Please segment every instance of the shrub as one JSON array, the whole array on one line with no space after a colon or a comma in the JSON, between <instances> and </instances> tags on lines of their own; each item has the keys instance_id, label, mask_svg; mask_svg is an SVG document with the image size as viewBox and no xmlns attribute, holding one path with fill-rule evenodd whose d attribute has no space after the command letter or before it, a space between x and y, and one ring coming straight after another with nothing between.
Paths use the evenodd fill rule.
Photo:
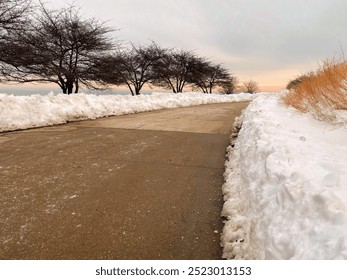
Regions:
<instances>
[{"instance_id":1,"label":"shrub","mask_svg":"<svg viewBox=\"0 0 347 280\"><path fill-rule=\"evenodd\" d=\"M234 94L238 88L239 80L236 76L230 76L227 80L220 84L220 87L219 92L225 94Z\"/></svg>"},{"instance_id":2,"label":"shrub","mask_svg":"<svg viewBox=\"0 0 347 280\"><path fill-rule=\"evenodd\" d=\"M295 88L296 87L306 79L310 77L310 76L314 74L313 72L308 72L310 73L303 74L298 76L294 79L289 82L286 87L287 90L290 90Z\"/></svg>"},{"instance_id":3,"label":"shrub","mask_svg":"<svg viewBox=\"0 0 347 280\"><path fill-rule=\"evenodd\" d=\"M257 90L258 92L258 83L256 81L250 80L243 83L244 92L245 91L246 93L250 93L252 94L256 92Z\"/></svg>"},{"instance_id":4,"label":"shrub","mask_svg":"<svg viewBox=\"0 0 347 280\"><path fill-rule=\"evenodd\" d=\"M309 75L304 79L295 87L290 90L284 97L285 104L289 105L303 112L309 112L317 118L321 120L331 121L335 120L339 110L347 110L347 61L337 62L333 60L326 60L320 68L316 72Z\"/></svg>"}]
</instances>

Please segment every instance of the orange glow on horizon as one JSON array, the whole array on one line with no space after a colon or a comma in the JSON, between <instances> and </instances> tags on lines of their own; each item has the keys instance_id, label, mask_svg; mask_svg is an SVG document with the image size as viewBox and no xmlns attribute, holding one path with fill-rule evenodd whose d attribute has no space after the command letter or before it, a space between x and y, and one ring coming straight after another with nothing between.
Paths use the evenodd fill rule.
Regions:
<instances>
[{"instance_id":1,"label":"orange glow on horizon","mask_svg":"<svg viewBox=\"0 0 347 280\"><path fill-rule=\"evenodd\" d=\"M265 86L260 85L259 88L260 91L269 92L277 92L281 91L285 89L285 86L279 86L267 85L263 85Z\"/></svg>"}]
</instances>

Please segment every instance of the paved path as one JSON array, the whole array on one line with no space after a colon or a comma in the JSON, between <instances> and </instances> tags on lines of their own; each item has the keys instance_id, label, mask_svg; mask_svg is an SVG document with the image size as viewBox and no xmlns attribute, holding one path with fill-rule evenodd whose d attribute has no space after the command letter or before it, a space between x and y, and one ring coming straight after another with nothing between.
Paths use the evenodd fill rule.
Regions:
<instances>
[{"instance_id":1,"label":"paved path","mask_svg":"<svg viewBox=\"0 0 347 280\"><path fill-rule=\"evenodd\" d=\"M66 125L0 134L0 259L220 259L219 236L222 226L220 215L222 204L221 186L223 182L224 158L234 117L238 116L247 103L208 105L115 117L90 121L71 123Z\"/></svg>"}]
</instances>

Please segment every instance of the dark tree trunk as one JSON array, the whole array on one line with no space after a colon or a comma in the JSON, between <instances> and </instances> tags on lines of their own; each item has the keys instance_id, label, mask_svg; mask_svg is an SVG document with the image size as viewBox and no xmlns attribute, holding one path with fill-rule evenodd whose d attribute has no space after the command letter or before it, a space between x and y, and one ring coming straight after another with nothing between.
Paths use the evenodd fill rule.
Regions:
<instances>
[{"instance_id":1,"label":"dark tree trunk","mask_svg":"<svg viewBox=\"0 0 347 280\"><path fill-rule=\"evenodd\" d=\"M60 84L61 91L62 89L63 94L67 94L67 88L65 84L61 85Z\"/></svg>"},{"instance_id":2,"label":"dark tree trunk","mask_svg":"<svg viewBox=\"0 0 347 280\"><path fill-rule=\"evenodd\" d=\"M67 85L67 94L72 94L73 92L73 86L74 88L73 82L68 82Z\"/></svg>"},{"instance_id":3,"label":"dark tree trunk","mask_svg":"<svg viewBox=\"0 0 347 280\"><path fill-rule=\"evenodd\" d=\"M126 83L130 91L132 96L134 96L135 95L133 90L131 86L127 81Z\"/></svg>"},{"instance_id":4,"label":"dark tree trunk","mask_svg":"<svg viewBox=\"0 0 347 280\"><path fill-rule=\"evenodd\" d=\"M209 89L209 93L212 94L213 86L213 85L210 81Z\"/></svg>"},{"instance_id":5,"label":"dark tree trunk","mask_svg":"<svg viewBox=\"0 0 347 280\"><path fill-rule=\"evenodd\" d=\"M75 93L78 93L79 89L79 83L78 79L76 79L75 84Z\"/></svg>"},{"instance_id":6,"label":"dark tree trunk","mask_svg":"<svg viewBox=\"0 0 347 280\"><path fill-rule=\"evenodd\" d=\"M133 87L135 88L135 93L136 95L140 95L141 94L140 90L141 92L142 85L141 84L137 84Z\"/></svg>"}]
</instances>

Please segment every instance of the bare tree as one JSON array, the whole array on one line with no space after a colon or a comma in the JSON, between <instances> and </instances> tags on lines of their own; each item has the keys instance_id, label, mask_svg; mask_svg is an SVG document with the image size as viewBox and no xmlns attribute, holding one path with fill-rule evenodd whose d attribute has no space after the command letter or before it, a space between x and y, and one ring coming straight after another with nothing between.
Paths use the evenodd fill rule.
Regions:
<instances>
[{"instance_id":1,"label":"bare tree","mask_svg":"<svg viewBox=\"0 0 347 280\"><path fill-rule=\"evenodd\" d=\"M7 66L2 72L8 81L13 81L22 83L29 82L50 82L58 84L64 93L78 92L80 83L89 86L94 86L91 74L91 69L96 58L102 54L112 49L112 44L107 35L111 30L94 18L85 20L81 18L77 10L72 6L58 10L48 10L42 4L40 14L27 27L26 32L22 32L14 30L7 36L6 41L1 43L0 50L3 54L1 59Z\"/></svg>"},{"instance_id":2,"label":"bare tree","mask_svg":"<svg viewBox=\"0 0 347 280\"><path fill-rule=\"evenodd\" d=\"M195 71L198 69L197 65L201 65L201 61L193 52L181 50L173 50L165 54L162 59L156 63L155 68L156 78L152 83L156 86L158 86L173 90L174 93L178 93L183 91L184 87L188 84L194 82L194 75L199 74Z\"/></svg>"},{"instance_id":3,"label":"bare tree","mask_svg":"<svg viewBox=\"0 0 347 280\"><path fill-rule=\"evenodd\" d=\"M254 93L258 90L258 83L256 81L250 80L243 83L243 84L245 92L253 94Z\"/></svg>"},{"instance_id":4,"label":"bare tree","mask_svg":"<svg viewBox=\"0 0 347 280\"><path fill-rule=\"evenodd\" d=\"M156 43L152 42L151 44L144 46L137 46L132 43L131 48L120 50L116 53L112 55L108 55L102 58L97 64L98 73L96 75L97 79L109 84L120 85L126 85L129 89L132 95L139 95L144 85L151 82L154 78L154 64L161 59L165 52L165 50L159 47Z\"/></svg>"},{"instance_id":5,"label":"bare tree","mask_svg":"<svg viewBox=\"0 0 347 280\"><path fill-rule=\"evenodd\" d=\"M23 30L26 25L28 16L29 16L31 11L30 0L0 0L0 73L2 73L4 68L7 65L3 63L4 53L2 46L6 43L8 36L9 32L16 30ZM0 76L0 81L4 82L3 76Z\"/></svg>"},{"instance_id":6,"label":"bare tree","mask_svg":"<svg viewBox=\"0 0 347 280\"><path fill-rule=\"evenodd\" d=\"M17 29L17 28L21 27L25 20L26 13L30 11L30 5L31 1L29 0L0 0L0 35L3 36L6 31L9 30Z\"/></svg>"},{"instance_id":7,"label":"bare tree","mask_svg":"<svg viewBox=\"0 0 347 280\"><path fill-rule=\"evenodd\" d=\"M234 76L230 76L226 81L221 83L220 88L220 92L224 94L233 94L237 90L239 82L239 80L238 78Z\"/></svg>"},{"instance_id":8,"label":"bare tree","mask_svg":"<svg viewBox=\"0 0 347 280\"><path fill-rule=\"evenodd\" d=\"M197 64L198 68L193 72L197 73L193 75L193 80L196 87L201 90L205 93L212 93L213 89L218 86L221 86L229 81L230 77L228 70L224 68L219 64L215 65L207 61L201 61Z\"/></svg>"}]
</instances>

